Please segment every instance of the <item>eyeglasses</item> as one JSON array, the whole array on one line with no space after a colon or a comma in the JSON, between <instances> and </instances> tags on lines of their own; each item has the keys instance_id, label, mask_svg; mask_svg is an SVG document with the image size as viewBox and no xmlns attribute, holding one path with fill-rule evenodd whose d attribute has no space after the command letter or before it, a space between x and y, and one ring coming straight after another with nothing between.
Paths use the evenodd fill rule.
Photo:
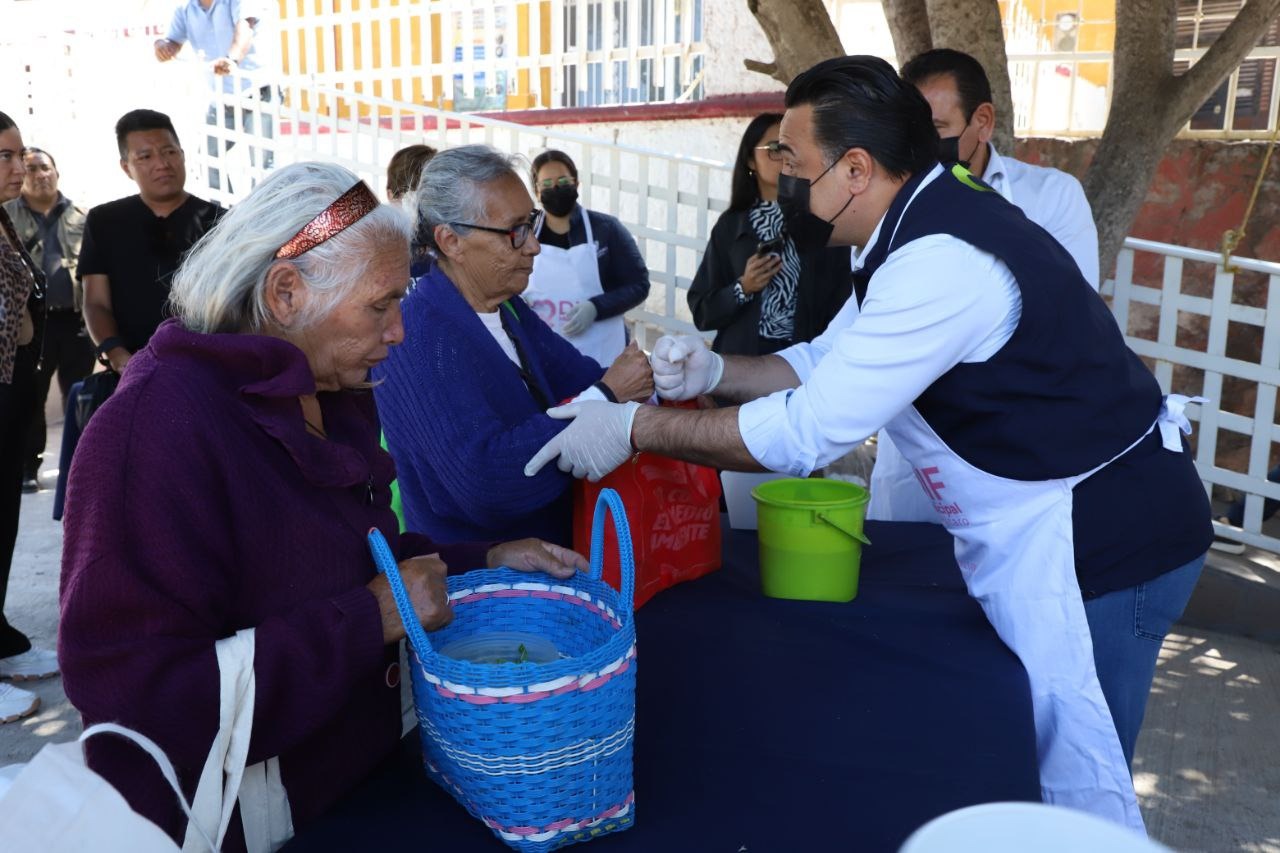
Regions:
<instances>
[{"instance_id":1,"label":"eyeglasses","mask_svg":"<svg viewBox=\"0 0 1280 853\"><path fill-rule=\"evenodd\" d=\"M450 222L446 224L456 228L469 228L508 236L512 249L520 249L527 241L530 234L539 229L542 223L544 215L543 210L535 210L530 213L528 220L510 228L500 228L469 223L457 222Z\"/></svg>"},{"instance_id":2,"label":"eyeglasses","mask_svg":"<svg viewBox=\"0 0 1280 853\"><path fill-rule=\"evenodd\" d=\"M761 146L756 146L755 150L762 150L767 152L768 159L772 161L778 162L783 159L783 151L780 143L776 140Z\"/></svg>"},{"instance_id":3,"label":"eyeglasses","mask_svg":"<svg viewBox=\"0 0 1280 853\"><path fill-rule=\"evenodd\" d=\"M577 180L570 176L563 176L556 179L544 179L538 182L539 189L549 189L555 187L567 187L577 185Z\"/></svg>"}]
</instances>

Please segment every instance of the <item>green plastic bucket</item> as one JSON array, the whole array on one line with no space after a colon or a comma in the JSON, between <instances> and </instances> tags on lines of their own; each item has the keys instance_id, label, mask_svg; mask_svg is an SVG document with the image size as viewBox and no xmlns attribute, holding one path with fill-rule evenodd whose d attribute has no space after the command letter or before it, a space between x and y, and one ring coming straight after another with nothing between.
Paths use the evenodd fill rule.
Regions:
<instances>
[{"instance_id":1,"label":"green plastic bucket","mask_svg":"<svg viewBox=\"0 0 1280 853\"><path fill-rule=\"evenodd\" d=\"M775 598L847 602L857 595L862 544L871 544L862 533L869 491L855 484L831 479L779 479L758 485L751 490L757 506L761 578L764 595Z\"/></svg>"}]
</instances>

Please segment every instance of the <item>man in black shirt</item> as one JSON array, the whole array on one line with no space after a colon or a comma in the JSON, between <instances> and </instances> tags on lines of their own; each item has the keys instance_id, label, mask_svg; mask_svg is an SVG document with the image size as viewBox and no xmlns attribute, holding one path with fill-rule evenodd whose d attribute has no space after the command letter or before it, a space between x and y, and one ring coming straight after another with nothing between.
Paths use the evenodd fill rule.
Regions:
<instances>
[{"instance_id":1,"label":"man in black shirt","mask_svg":"<svg viewBox=\"0 0 1280 853\"><path fill-rule=\"evenodd\" d=\"M20 196L4 204L19 237L35 263L41 267L46 277L46 320L41 367L36 378L36 396L24 463L23 492L33 492L39 489L37 477L46 443L45 404L52 378L56 372L64 401L73 384L87 376L93 369L93 348L84 329L80 308L81 299L75 280L85 221L85 213L58 190L59 175L53 155L40 149L29 147L23 151L25 176Z\"/></svg>"},{"instance_id":2,"label":"man in black shirt","mask_svg":"<svg viewBox=\"0 0 1280 853\"><path fill-rule=\"evenodd\" d=\"M166 315L171 279L186 252L220 218L222 208L185 192L185 158L173 126L167 115L150 110L135 110L125 114L115 126L122 170L138 185L139 194L97 206L88 213L79 267L84 286L85 322L99 354L106 357L115 371L122 372L133 353L144 347Z\"/></svg>"}]
</instances>

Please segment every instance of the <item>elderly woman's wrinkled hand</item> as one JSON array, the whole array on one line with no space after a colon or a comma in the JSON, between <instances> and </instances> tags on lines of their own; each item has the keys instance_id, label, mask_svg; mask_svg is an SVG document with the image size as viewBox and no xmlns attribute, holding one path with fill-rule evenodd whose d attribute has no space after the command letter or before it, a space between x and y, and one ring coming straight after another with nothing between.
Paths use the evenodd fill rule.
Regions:
<instances>
[{"instance_id":1,"label":"elderly woman's wrinkled hand","mask_svg":"<svg viewBox=\"0 0 1280 853\"><path fill-rule=\"evenodd\" d=\"M448 602L446 581L447 567L437 554L409 558L399 563L401 577L417 617L425 630L432 631L445 627L452 621L453 612ZM367 585L377 599L381 616L384 644L396 642L405 637L405 630L388 581L385 575L380 574Z\"/></svg>"},{"instance_id":2,"label":"elderly woman's wrinkled hand","mask_svg":"<svg viewBox=\"0 0 1280 853\"><path fill-rule=\"evenodd\" d=\"M527 538L495 545L489 550L487 556L487 564L491 569L503 566L521 571L532 572L544 572L558 578L571 578L576 570L588 571L590 563L583 555L564 547L535 538Z\"/></svg>"},{"instance_id":3,"label":"elderly woman's wrinkled hand","mask_svg":"<svg viewBox=\"0 0 1280 853\"><path fill-rule=\"evenodd\" d=\"M654 394L653 372L646 355L633 340L614 361L601 379L613 393L617 402L645 402Z\"/></svg>"}]
</instances>

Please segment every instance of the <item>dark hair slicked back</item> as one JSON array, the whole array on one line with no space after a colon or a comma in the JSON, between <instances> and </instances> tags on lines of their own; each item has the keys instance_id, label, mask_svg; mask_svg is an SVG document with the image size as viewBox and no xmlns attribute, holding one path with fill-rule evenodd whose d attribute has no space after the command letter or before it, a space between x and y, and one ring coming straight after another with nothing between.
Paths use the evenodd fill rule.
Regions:
<instances>
[{"instance_id":1,"label":"dark hair slicked back","mask_svg":"<svg viewBox=\"0 0 1280 853\"><path fill-rule=\"evenodd\" d=\"M127 159L127 137L129 133L142 131L161 130L168 131L176 143L180 144L179 138L170 119L166 114L150 109L137 109L126 113L116 123L115 130L119 153L122 160Z\"/></svg>"},{"instance_id":2,"label":"dark hair slicked back","mask_svg":"<svg viewBox=\"0 0 1280 853\"><path fill-rule=\"evenodd\" d=\"M990 83L982 65L971 55L952 49L940 48L921 53L903 66L901 76L915 87L936 76L949 75L955 84L965 118L969 121L980 104L993 101Z\"/></svg>"},{"instance_id":3,"label":"dark hair slicked back","mask_svg":"<svg viewBox=\"0 0 1280 853\"><path fill-rule=\"evenodd\" d=\"M916 88L904 81L884 59L871 56L846 56L824 61L796 76L786 91L785 102L788 109L808 104L812 109L815 140L831 163L852 148L863 148L894 177L900 178L923 169L935 163L938 137L933 125L930 107Z\"/></svg>"},{"instance_id":4,"label":"dark hair slicked back","mask_svg":"<svg viewBox=\"0 0 1280 853\"><path fill-rule=\"evenodd\" d=\"M7 114L3 112L0 112L0 132L4 132L17 127L16 122Z\"/></svg>"}]
</instances>

